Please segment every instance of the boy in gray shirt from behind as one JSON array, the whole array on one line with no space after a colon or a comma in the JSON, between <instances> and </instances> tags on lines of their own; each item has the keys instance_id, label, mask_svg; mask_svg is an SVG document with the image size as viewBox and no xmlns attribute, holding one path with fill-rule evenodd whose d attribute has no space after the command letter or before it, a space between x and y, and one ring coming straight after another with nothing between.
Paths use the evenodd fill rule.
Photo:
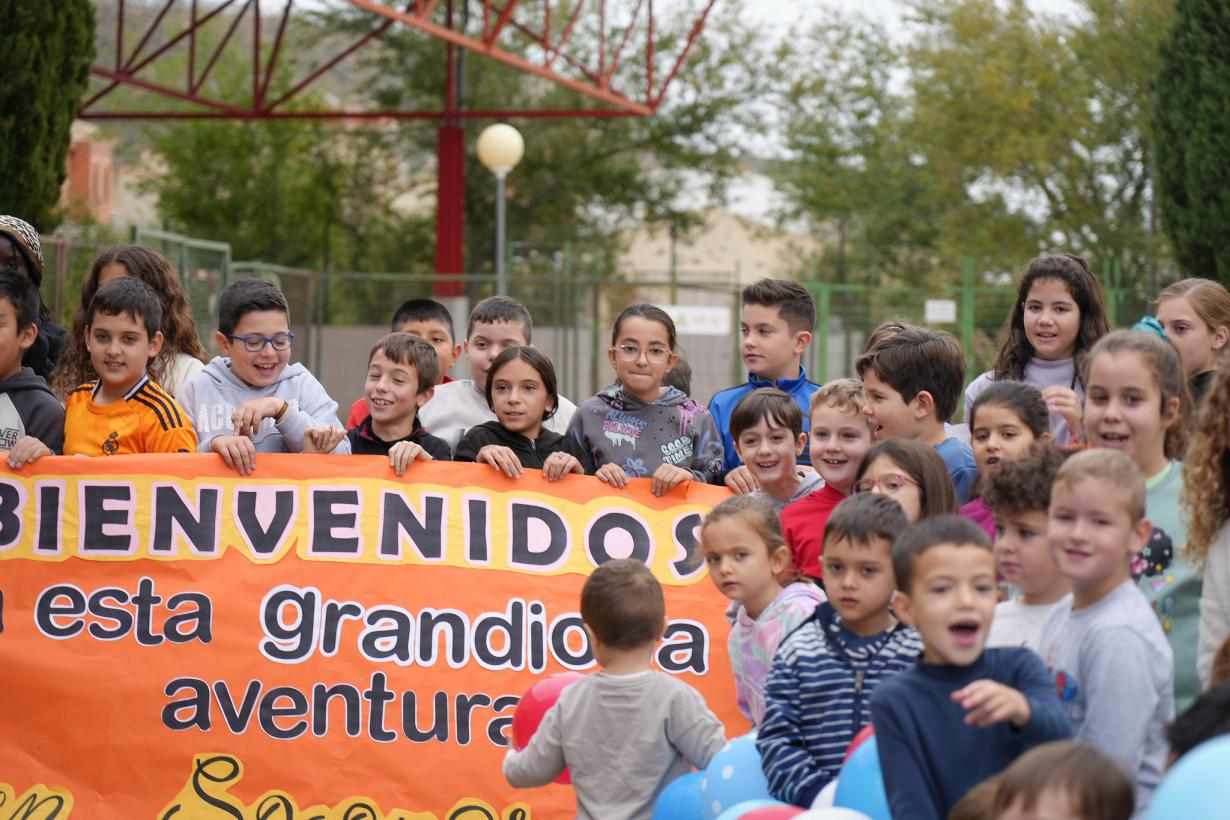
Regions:
<instances>
[{"instance_id":1,"label":"boy in gray shirt from behind","mask_svg":"<svg viewBox=\"0 0 1230 820\"><path fill-rule=\"evenodd\" d=\"M587 580L581 593L581 612L600 671L566 688L545 716L526 749L507 752L502 773L513 787L534 787L549 784L567 767L576 793L578 820L639 820L649 817L659 793L672 781L692 768L704 768L725 743L724 728L693 687L651 667L655 649L665 627L665 603L660 584L643 562L620 558L600 566Z\"/></svg>"}]
</instances>

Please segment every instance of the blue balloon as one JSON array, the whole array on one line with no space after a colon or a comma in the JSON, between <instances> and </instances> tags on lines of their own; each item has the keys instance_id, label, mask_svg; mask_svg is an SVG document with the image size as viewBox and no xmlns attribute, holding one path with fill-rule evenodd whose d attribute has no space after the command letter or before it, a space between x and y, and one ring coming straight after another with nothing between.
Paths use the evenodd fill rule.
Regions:
<instances>
[{"instance_id":1,"label":"blue balloon","mask_svg":"<svg viewBox=\"0 0 1230 820\"><path fill-rule=\"evenodd\" d=\"M786 805L774 800L752 800L743 802L731 807L718 816L717 820L739 820L747 813L757 809L773 806Z\"/></svg>"},{"instance_id":2,"label":"blue balloon","mask_svg":"<svg viewBox=\"0 0 1230 820\"><path fill-rule=\"evenodd\" d=\"M651 820L705 820L709 816L707 807L702 798L700 788L704 773L698 771L681 776L669 784L659 795L655 803Z\"/></svg>"},{"instance_id":3,"label":"blue balloon","mask_svg":"<svg viewBox=\"0 0 1230 820\"><path fill-rule=\"evenodd\" d=\"M892 820L883 781L875 738L873 734L853 752L840 771L833 806L856 810L866 815L872 820Z\"/></svg>"},{"instance_id":4,"label":"blue balloon","mask_svg":"<svg viewBox=\"0 0 1230 820\"><path fill-rule=\"evenodd\" d=\"M755 745L755 732L730 741L713 757L705 771L701 784L701 795L708 812L707 817L717 818L730 808L745 802L757 800L772 800Z\"/></svg>"},{"instance_id":5,"label":"blue balloon","mask_svg":"<svg viewBox=\"0 0 1230 820\"><path fill-rule=\"evenodd\" d=\"M1148 817L1152 820L1173 820L1177 818L1209 818L1222 815L1230 801L1230 779L1226 776L1230 768L1230 737L1223 736L1206 742L1182 757L1162 780L1150 804Z\"/></svg>"}]
</instances>

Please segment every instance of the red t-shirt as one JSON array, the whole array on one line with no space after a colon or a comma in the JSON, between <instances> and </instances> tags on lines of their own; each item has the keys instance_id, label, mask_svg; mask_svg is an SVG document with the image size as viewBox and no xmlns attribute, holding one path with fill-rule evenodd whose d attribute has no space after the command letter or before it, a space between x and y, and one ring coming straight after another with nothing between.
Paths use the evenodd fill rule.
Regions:
<instances>
[{"instance_id":1,"label":"red t-shirt","mask_svg":"<svg viewBox=\"0 0 1230 820\"><path fill-rule=\"evenodd\" d=\"M370 413L365 397L362 396L355 400L351 407L349 415L346 422L346 429L349 430L356 428L370 415ZM446 383L452 381L451 377L445 376L441 383Z\"/></svg>"},{"instance_id":2,"label":"red t-shirt","mask_svg":"<svg viewBox=\"0 0 1230 820\"><path fill-rule=\"evenodd\" d=\"M779 517L786 542L790 549L795 566L807 577L822 578L822 567L823 541L826 524L833 510L846 496L826 483L824 487L785 507Z\"/></svg>"}]
</instances>

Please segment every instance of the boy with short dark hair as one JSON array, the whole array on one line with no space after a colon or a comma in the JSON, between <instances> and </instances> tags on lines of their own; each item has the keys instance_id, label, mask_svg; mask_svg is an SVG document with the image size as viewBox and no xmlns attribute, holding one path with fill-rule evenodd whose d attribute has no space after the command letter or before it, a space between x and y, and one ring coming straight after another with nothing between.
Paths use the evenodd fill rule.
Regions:
<instances>
[{"instance_id":1,"label":"boy with short dark hair","mask_svg":"<svg viewBox=\"0 0 1230 820\"><path fill-rule=\"evenodd\" d=\"M1134 461L1121 450L1097 449L1073 454L1060 469L1051 493L1048 535L1060 572L1070 579L1073 593L1062 601L1043 629L1041 654L1054 674L1054 683L1078 737L1119 759L1136 784L1137 813L1144 814L1165 768L1167 752L1165 728L1175 713L1173 653L1158 618L1130 574L1131 561L1145 545L1153 530L1145 514L1146 483Z\"/></svg>"},{"instance_id":2,"label":"boy with short dark hair","mask_svg":"<svg viewBox=\"0 0 1230 820\"><path fill-rule=\"evenodd\" d=\"M507 348L530 345L533 327L532 318L524 305L508 297L494 296L483 300L474 307L469 317L466 340L463 349L469 362L472 378L453 381L436 389L434 397L421 410L420 419L424 428L447 443L451 450L455 450L460 439L469 428L497 419L486 400L485 388L488 371L497 356ZM566 434L576 405L560 394L555 414L544 423L544 428L558 434Z\"/></svg>"},{"instance_id":3,"label":"boy with short dark hair","mask_svg":"<svg viewBox=\"0 0 1230 820\"><path fill-rule=\"evenodd\" d=\"M329 442L332 453L350 453L350 445L337 418L338 405L303 364L289 362L294 336L289 329L289 305L277 285L258 279L238 279L227 286L220 295L218 325L215 340L224 355L216 357L181 388L183 403L200 433L199 451L219 453L228 466L246 476L254 470L256 452L303 452L307 440L309 449L319 451Z\"/></svg>"},{"instance_id":4,"label":"boy with short dark hair","mask_svg":"<svg viewBox=\"0 0 1230 820\"><path fill-rule=\"evenodd\" d=\"M877 439L904 438L918 440L935 447L948 469L960 504L967 502L976 488L977 469L971 448L957 437L949 437L944 424L956 410L964 380L965 364L960 344L951 334L909 326L885 337L857 359L856 367L869 396L868 413L877 429Z\"/></svg>"},{"instance_id":5,"label":"boy with short dark hair","mask_svg":"<svg viewBox=\"0 0 1230 820\"><path fill-rule=\"evenodd\" d=\"M1053 483L1068 454L1051 444L1037 445L1025 458L1002 463L998 471L984 478L982 499L992 510L998 534L993 547L999 577L1018 591L1020 597L997 604L987 646L1024 646L1039 652L1042 631L1048 619L1071 589L1071 582L1058 570L1048 537L1050 499Z\"/></svg>"},{"instance_id":6,"label":"boy with short dark hair","mask_svg":"<svg viewBox=\"0 0 1230 820\"><path fill-rule=\"evenodd\" d=\"M721 434L725 455L724 468L726 486L741 494L758 489L755 479L739 458L729 420L735 407L744 396L758 388L775 387L787 393L804 413L808 412L811 396L820 386L809 380L802 366L802 357L811 342L815 324L815 303L809 291L799 283L787 280L763 279L743 288L741 314L742 356L748 375L748 382L720 391L712 397L708 408ZM809 454L805 450L800 462L810 464Z\"/></svg>"},{"instance_id":7,"label":"boy with short dark hair","mask_svg":"<svg viewBox=\"0 0 1230 820\"><path fill-rule=\"evenodd\" d=\"M828 599L780 644L766 687L766 712L756 740L772 796L795 805L810 807L821 790L839 773L847 749L857 732L868 722L867 699L888 677L912 666L922 648L916 631L897 621L890 608L895 587L891 551L892 540L909 525L901 506L887 495L868 493L849 497L833 511L824 533L824 574Z\"/></svg>"},{"instance_id":8,"label":"boy with short dark hair","mask_svg":"<svg viewBox=\"0 0 1230 820\"><path fill-rule=\"evenodd\" d=\"M60 452L63 448L64 411L44 379L22 364L23 357L38 335L37 319L39 306L38 292L28 278L16 272L0 272L0 450L8 451L7 462L10 468L18 469L44 455Z\"/></svg>"},{"instance_id":9,"label":"boy with short dark hair","mask_svg":"<svg viewBox=\"0 0 1230 820\"><path fill-rule=\"evenodd\" d=\"M871 697L871 710L888 803L894 820L942 820L969 789L1006 768L1018 755L1039 744L1071 736L1071 728L1055 693L1054 684L1038 656L1026 648L984 648L998 596L994 559L987 534L977 524L959 515L949 514L926 519L905 531L893 544L893 560L898 589L894 605L900 617L920 633L924 649L921 659L909 669L882 684Z\"/></svg>"},{"instance_id":10,"label":"boy with short dark hair","mask_svg":"<svg viewBox=\"0 0 1230 820\"><path fill-rule=\"evenodd\" d=\"M397 476L401 476L414 460L450 460L451 454L446 443L422 429L416 413L431 398L438 373L437 357L433 345L418 336L405 333L391 333L379 340L370 352L365 387L365 400L371 411L359 424L347 433L352 453L359 455L387 455Z\"/></svg>"},{"instance_id":11,"label":"boy with short dark hair","mask_svg":"<svg viewBox=\"0 0 1230 820\"><path fill-rule=\"evenodd\" d=\"M441 384L453 381L448 374L461 352L461 345L455 342L454 326L451 314L445 306L436 300L425 298L414 298L406 301L397 309L392 319L390 331L413 334L426 340L436 351L439 377L436 383ZM346 426L348 430L359 426L369 413L365 395L355 400L351 407Z\"/></svg>"},{"instance_id":12,"label":"boy with short dark hair","mask_svg":"<svg viewBox=\"0 0 1230 820\"><path fill-rule=\"evenodd\" d=\"M779 516L785 506L816 490L822 481L814 472L800 477L796 464L806 445L807 438L803 431L803 416L794 400L786 393L775 388L760 388L748 394L738 403L730 418L731 432L740 457L760 488L753 493L768 499Z\"/></svg>"},{"instance_id":13,"label":"boy with short dark hair","mask_svg":"<svg viewBox=\"0 0 1230 820\"><path fill-rule=\"evenodd\" d=\"M810 408L809 450L812 464L823 481L823 486L787 506L781 513L782 530L797 568L808 577L820 579L822 575L821 562L825 526L833 510L852 492L854 481L864 457L872 445L873 430L864 409L868 403L862 382L855 379L838 379L827 383L813 395Z\"/></svg>"},{"instance_id":14,"label":"boy with short dark hair","mask_svg":"<svg viewBox=\"0 0 1230 820\"><path fill-rule=\"evenodd\" d=\"M163 341L161 303L156 293L140 279L123 276L100 287L87 309L85 320L86 346L99 378L73 389L67 398L65 414L64 454L93 456L139 453L194 452L197 440L191 420L172 396L148 378L148 363L159 354Z\"/></svg>"},{"instance_id":15,"label":"boy with short dark hair","mask_svg":"<svg viewBox=\"0 0 1230 820\"><path fill-rule=\"evenodd\" d=\"M701 695L683 681L652 668L655 650L665 628L665 602L660 584L646 565L634 559L617 559L601 565L588 577L581 594L581 613L594 655L602 670L567 687L546 714L525 750L507 752L502 770L510 785L521 788L546 785L568 768L577 800L576 817L582 820L632 820L649 817L659 794L668 784L694 767L703 769L725 743L724 727L707 707Z\"/></svg>"}]
</instances>

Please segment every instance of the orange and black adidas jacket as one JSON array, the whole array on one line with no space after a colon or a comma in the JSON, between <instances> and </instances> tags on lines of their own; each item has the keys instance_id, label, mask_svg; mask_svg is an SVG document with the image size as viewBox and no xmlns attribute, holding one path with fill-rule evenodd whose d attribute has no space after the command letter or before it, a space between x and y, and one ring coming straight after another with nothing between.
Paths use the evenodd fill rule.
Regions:
<instances>
[{"instance_id":1,"label":"orange and black adidas jacket","mask_svg":"<svg viewBox=\"0 0 1230 820\"><path fill-rule=\"evenodd\" d=\"M197 441L192 421L172 396L145 376L120 400L103 406L93 401L99 385L97 380L79 386L70 393L66 401L64 454L92 456L149 453L195 452Z\"/></svg>"}]
</instances>

